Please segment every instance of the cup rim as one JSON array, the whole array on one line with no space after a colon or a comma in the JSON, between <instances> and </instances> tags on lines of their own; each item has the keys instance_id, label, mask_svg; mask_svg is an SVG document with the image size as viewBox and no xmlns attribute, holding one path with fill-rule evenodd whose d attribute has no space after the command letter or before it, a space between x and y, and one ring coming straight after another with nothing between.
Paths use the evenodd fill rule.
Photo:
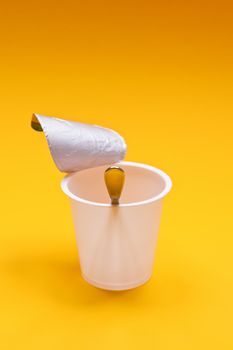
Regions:
<instances>
[{"instance_id":1,"label":"cup rim","mask_svg":"<svg viewBox=\"0 0 233 350\"><path fill-rule=\"evenodd\" d=\"M135 162L127 161L121 161L114 164L121 166L125 166L123 165L134 167L146 169L162 177L165 183L164 189L157 195L150 198L146 200L136 202L124 203L120 204L116 207L129 207L145 205L159 200L161 199L171 190L172 184L171 178L163 171L150 165ZM61 184L62 191L70 198L78 202L83 203L89 205L101 207L112 207L111 203L103 203L91 201L80 197L76 195L71 192L68 186L69 181L77 172L72 173L68 174L62 179Z\"/></svg>"}]
</instances>

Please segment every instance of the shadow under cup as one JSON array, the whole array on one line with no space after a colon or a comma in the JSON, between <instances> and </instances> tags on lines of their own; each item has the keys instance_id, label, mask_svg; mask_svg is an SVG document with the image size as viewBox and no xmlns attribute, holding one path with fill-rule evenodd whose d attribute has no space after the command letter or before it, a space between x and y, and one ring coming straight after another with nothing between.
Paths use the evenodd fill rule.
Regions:
<instances>
[{"instance_id":1,"label":"shadow under cup","mask_svg":"<svg viewBox=\"0 0 233 350\"><path fill-rule=\"evenodd\" d=\"M151 277L159 224L161 215L163 197L171 190L171 181L168 175L156 168L143 164L131 162L121 162L116 164L124 169L126 177L119 206L112 206L104 181L104 172L108 166L102 166L77 172L66 176L62 181L62 190L70 199L79 253L82 276L91 284L100 288L112 290L123 290L136 287L144 283Z\"/></svg>"}]
</instances>

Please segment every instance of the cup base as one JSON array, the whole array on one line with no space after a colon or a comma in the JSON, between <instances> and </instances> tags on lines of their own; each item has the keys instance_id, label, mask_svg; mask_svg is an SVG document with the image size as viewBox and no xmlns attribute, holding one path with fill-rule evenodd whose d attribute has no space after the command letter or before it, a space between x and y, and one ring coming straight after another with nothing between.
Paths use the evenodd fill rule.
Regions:
<instances>
[{"instance_id":1,"label":"cup base","mask_svg":"<svg viewBox=\"0 0 233 350\"><path fill-rule=\"evenodd\" d=\"M142 279L138 280L137 280L133 282L125 284L112 284L102 283L91 279L86 276L87 275L82 274L83 279L90 284L98 288L106 290L119 291L127 290L135 288L140 286L146 283L151 277L151 273L147 275Z\"/></svg>"}]
</instances>

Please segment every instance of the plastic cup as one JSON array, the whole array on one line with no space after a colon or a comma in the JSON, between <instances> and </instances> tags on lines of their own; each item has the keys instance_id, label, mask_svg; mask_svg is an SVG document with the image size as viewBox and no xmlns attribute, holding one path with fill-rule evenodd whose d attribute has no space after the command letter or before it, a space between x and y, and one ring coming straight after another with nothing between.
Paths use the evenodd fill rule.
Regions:
<instances>
[{"instance_id":1,"label":"plastic cup","mask_svg":"<svg viewBox=\"0 0 233 350\"><path fill-rule=\"evenodd\" d=\"M163 198L170 191L172 184L170 178L162 171L151 166L133 162L121 162L116 164L124 169L126 175L125 184L120 201L120 205L112 207L104 181L104 172L107 166L102 166L70 174L63 179L61 185L64 192L70 199L78 247L82 276L89 283L99 288L111 290L124 290L134 288L143 284L151 277L152 272Z\"/></svg>"}]
</instances>

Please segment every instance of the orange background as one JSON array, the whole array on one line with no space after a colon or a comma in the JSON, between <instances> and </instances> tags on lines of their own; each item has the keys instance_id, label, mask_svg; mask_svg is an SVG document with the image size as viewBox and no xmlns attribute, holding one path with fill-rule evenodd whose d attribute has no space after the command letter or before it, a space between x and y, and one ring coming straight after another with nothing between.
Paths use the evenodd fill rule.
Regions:
<instances>
[{"instance_id":1,"label":"orange background","mask_svg":"<svg viewBox=\"0 0 233 350\"><path fill-rule=\"evenodd\" d=\"M162 2L148 1L64 1L23 1L2 2L0 12L0 62L1 130L0 147L1 173L0 318L0 349L142 349L233 349L232 331L233 293L232 268L232 196L233 106L232 102L233 54L233 6L231 1L166 1ZM101 125L115 129L125 137L128 145L127 160L144 162L165 170L173 180L174 186L170 195L166 198L160 232L153 278L144 286L128 292L112 293L93 288L81 279L77 257L74 233L68 201L60 190L61 175L52 162L44 136L30 129L30 119L32 112Z\"/></svg>"}]
</instances>

